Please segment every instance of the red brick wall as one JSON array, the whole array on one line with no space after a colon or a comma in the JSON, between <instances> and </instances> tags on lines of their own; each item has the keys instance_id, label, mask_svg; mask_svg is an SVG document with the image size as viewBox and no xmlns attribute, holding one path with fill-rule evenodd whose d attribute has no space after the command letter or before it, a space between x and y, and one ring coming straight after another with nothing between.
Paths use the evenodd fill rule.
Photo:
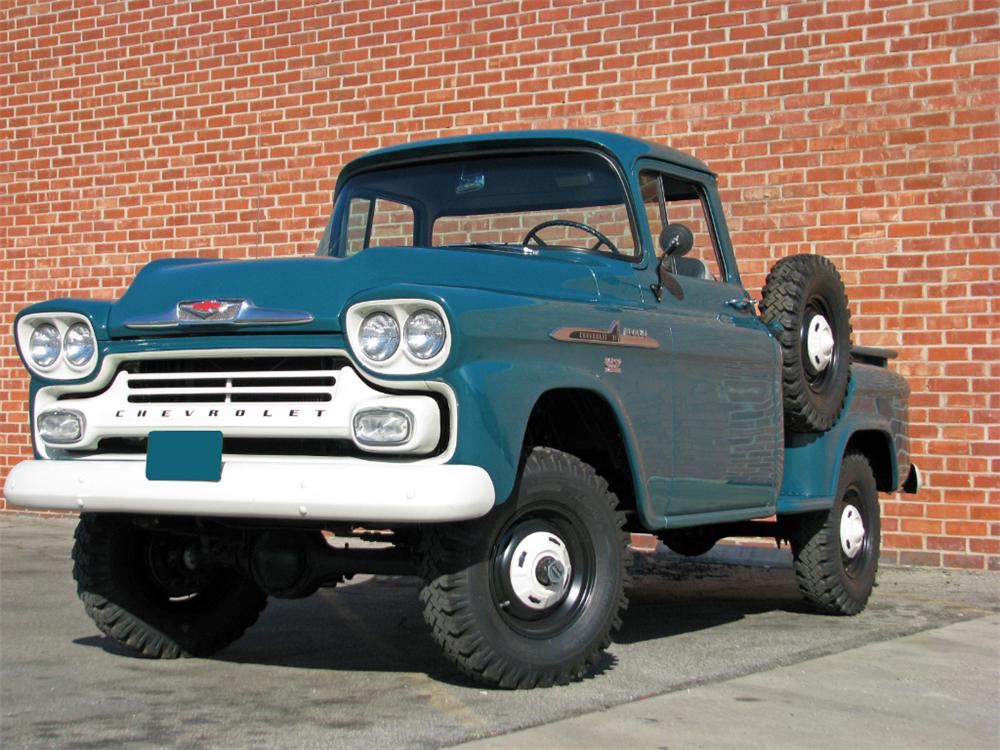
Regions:
<instances>
[{"instance_id":1,"label":"red brick wall","mask_svg":"<svg viewBox=\"0 0 1000 750\"><path fill-rule=\"evenodd\" d=\"M900 349L896 366L911 382L914 450L927 486L919 495L885 501L884 542L889 561L976 568L1000 566L1000 442L998 376L998 38L997 0L772 2L741 0L703 2L423 1L268 2L69 2L6 2L0 11L2 162L0 201L0 325L7 332L16 309L54 295L113 298L151 258L191 252L237 257L254 253L259 196L260 238L268 253L311 253L321 231L338 169L348 158L372 148L423 137L478 131L568 126L613 129L690 150L720 173L742 269L754 291L775 257L812 250L831 256L843 271L853 304L857 342ZM25 380L8 332L0 342L0 475L28 453Z\"/></svg>"}]
</instances>

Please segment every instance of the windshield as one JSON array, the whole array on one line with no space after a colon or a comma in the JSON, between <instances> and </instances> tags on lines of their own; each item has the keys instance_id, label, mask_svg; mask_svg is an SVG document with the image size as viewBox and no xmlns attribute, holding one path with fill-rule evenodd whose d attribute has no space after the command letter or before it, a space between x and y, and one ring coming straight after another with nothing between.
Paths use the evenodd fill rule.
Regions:
<instances>
[{"instance_id":1,"label":"windshield","mask_svg":"<svg viewBox=\"0 0 1000 750\"><path fill-rule=\"evenodd\" d=\"M603 157L591 152L499 154L404 165L361 173L351 178L340 192L331 222L317 252L347 257L369 247L384 246L452 247L522 251L526 248L576 249L633 259L637 254L623 186L617 173Z\"/></svg>"}]
</instances>

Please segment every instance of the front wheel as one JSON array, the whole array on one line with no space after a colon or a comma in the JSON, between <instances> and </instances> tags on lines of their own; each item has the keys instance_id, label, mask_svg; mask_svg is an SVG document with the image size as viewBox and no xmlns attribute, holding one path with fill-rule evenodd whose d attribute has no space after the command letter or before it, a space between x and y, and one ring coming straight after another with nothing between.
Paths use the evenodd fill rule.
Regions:
<instances>
[{"instance_id":1,"label":"front wheel","mask_svg":"<svg viewBox=\"0 0 1000 750\"><path fill-rule=\"evenodd\" d=\"M791 541L795 570L800 592L814 609L825 614L854 615L864 610L874 585L879 559L880 535L880 513L875 479L870 464L863 455L852 453L844 457L838 482L837 498L830 511L791 517Z\"/></svg>"},{"instance_id":2,"label":"front wheel","mask_svg":"<svg viewBox=\"0 0 1000 750\"><path fill-rule=\"evenodd\" d=\"M250 579L235 571L219 567L204 559L197 538L144 529L123 516L92 514L82 514L75 536L73 573L78 585L78 594L87 612L101 631L134 654L154 658L176 658L182 656L207 656L236 640L256 621L268 598Z\"/></svg>"},{"instance_id":3,"label":"front wheel","mask_svg":"<svg viewBox=\"0 0 1000 750\"><path fill-rule=\"evenodd\" d=\"M566 683L584 676L610 642L610 633L620 625L620 614L627 605L627 536L623 529L625 515L616 509L617 499L593 469L572 455L548 448L535 448L527 458L516 494L481 520L428 528L422 542L421 572L425 582L421 592L425 618L444 653L464 674L481 683L508 688L528 688Z\"/></svg>"}]
</instances>

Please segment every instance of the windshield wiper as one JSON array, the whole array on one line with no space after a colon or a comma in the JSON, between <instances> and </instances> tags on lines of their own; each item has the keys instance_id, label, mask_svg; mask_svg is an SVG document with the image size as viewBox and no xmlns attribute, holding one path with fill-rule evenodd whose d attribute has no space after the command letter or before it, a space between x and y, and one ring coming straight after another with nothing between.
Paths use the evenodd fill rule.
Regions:
<instances>
[{"instance_id":1,"label":"windshield wiper","mask_svg":"<svg viewBox=\"0 0 1000 750\"><path fill-rule=\"evenodd\" d=\"M436 246L443 249L465 248L476 249L509 250L523 250L524 246L517 244L494 242L466 242L462 243L450 243Z\"/></svg>"}]
</instances>

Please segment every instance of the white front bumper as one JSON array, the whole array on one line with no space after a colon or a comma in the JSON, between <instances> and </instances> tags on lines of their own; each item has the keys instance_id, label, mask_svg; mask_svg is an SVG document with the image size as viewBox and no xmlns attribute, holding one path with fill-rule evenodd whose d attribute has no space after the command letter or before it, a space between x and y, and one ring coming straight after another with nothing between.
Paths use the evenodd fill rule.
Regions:
<instances>
[{"instance_id":1,"label":"white front bumper","mask_svg":"<svg viewBox=\"0 0 1000 750\"><path fill-rule=\"evenodd\" d=\"M464 465L397 465L380 462L336 464L290 460L277 461L224 460L220 481L149 481L145 474L145 460L36 460L19 463L9 474L3 493L10 504L34 508L108 512L344 521L359 522L447 522L481 517L492 509L496 497L489 474L480 467Z\"/></svg>"}]
</instances>

